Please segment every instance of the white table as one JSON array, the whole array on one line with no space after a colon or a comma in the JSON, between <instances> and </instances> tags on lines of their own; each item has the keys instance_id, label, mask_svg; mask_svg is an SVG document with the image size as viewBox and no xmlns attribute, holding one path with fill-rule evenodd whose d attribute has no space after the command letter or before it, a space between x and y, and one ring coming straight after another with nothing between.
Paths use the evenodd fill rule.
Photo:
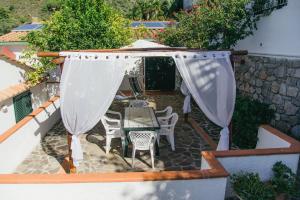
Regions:
<instances>
[{"instance_id":1,"label":"white table","mask_svg":"<svg viewBox=\"0 0 300 200\"><path fill-rule=\"evenodd\" d=\"M127 138L125 148L125 156L127 156L128 148L128 142L129 138L128 137L128 133L131 131L147 131L145 130L154 131L160 129L160 126L156 117L154 111L152 107L126 107L125 109L125 113L124 124L123 128L125 132ZM157 141L156 142L156 155L159 155L159 151Z\"/></svg>"}]
</instances>

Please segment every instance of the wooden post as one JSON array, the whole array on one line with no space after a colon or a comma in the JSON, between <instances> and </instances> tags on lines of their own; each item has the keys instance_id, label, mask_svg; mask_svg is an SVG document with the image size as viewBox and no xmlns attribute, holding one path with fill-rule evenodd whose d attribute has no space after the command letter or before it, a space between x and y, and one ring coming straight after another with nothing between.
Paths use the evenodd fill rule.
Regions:
<instances>
[{"instance_id":1,"label":"wooden post","mask_svg":"<svg viewBox=\"0 0 300 200\"><path fill-rule=\"evenodd\" d=\"M76 173L76 168L73 162L72 153L71 145L72 141L72 134L67 131L67 136L68 152L69 168L69 173ZM61 72L62 74L64 64L63 60L59 65L60 65Z\"/></svg>"},{"instance_id":2,"label":"wooden post","mask_svg":"<svg viewBox=\"0 0 300 200\"><path fill-rule=\"evenodd\" d=\"M69 156L68 154L69 162L69 171L70 169L69 173L73 174L76 173L76 168L73 162L72 153L71 145L72 139L72 134L68 132L67 133L68 148Z\"/></svg>"}]
</instances>

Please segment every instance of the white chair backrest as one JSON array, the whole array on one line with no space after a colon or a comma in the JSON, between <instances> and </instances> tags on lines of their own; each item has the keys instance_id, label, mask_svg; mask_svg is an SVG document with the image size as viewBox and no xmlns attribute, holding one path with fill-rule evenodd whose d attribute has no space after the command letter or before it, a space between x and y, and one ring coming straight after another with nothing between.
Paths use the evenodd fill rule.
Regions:
<instances>
[{"instance_id":1,"label":"white chair backrest","mask_svg":"<svg viewBox=\"0 0 300 200\"><path fill-rule=\"evenodd\" d=\"M172 113L170 123L169 125L173 125L170 127L171 131L174 131L175 126L178 120L178 114L176 113Z\"/></svg>"},{"instance_id":2,"label":"white chair backrest","mask_svg":"<svg viewBox=\"0 0 300 200\"><path fill-rule=\"evenodd\" d=\"M171 106L167 106L165 110L166 110L166 116L168 116L172 114L172 110L173 110Z\"/></svg>"},{"instance_id":3,"label":"white chair backrest","mask_svg":"<svg viewBox=\"0 0 300 200\"><path fill-rule=\"evenodd\" d=\"M136 149L143 150L149 150L150 146L155 140L156 136L156 132L152 131L130 131L129 134L130 139L134 145Z\"/></svg>"},{"instance_id":4,"label":"white chair backrest","mask_svg":"<svg viewBox=\"0 0 300 200\"><path fill-rule=\"evenodd\" d=\"M110 118L105 115L101 118L101 121L104 127L106 132L110 131L109 130L109 125L110 127L109 120Z\"/></svg>"}]
</instances>

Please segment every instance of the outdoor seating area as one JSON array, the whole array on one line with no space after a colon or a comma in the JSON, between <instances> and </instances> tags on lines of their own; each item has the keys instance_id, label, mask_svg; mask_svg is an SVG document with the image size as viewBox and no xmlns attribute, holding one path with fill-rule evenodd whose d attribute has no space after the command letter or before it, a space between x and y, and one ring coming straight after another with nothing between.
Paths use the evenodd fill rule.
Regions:
<instances>
[{"instance_id":1,"label":"outdoor seating area","mask_svg":"<svg viewBox=\"0 0 300 200\"><path fill-rule=\"evenodd\" d=\"M211 150L211 148L191 126L190 124L185 122L182 111L182 106L184 98L179 92L172 95L156 95L146 96L149 102L143 107L133 107L129 107L131 100L121 101L115 100L110 107L108 112L96 126L86 134L80 135L80 140L84 154L83 159L77 168L77 173L110 172L143 171L163 171L186 170L201 169L201 151L206 150ZM17 168L15 173L22 174L52 174L68 172L68 168L63 169L68 155L67 135L62 121L60 121L50 130L35 149ZM200 126L207 126L212 134L216 134L220 131L211 125L205 124L208 120L200 110L195 108L191 114L204 124Z\"/></svg>"}]
</instances>

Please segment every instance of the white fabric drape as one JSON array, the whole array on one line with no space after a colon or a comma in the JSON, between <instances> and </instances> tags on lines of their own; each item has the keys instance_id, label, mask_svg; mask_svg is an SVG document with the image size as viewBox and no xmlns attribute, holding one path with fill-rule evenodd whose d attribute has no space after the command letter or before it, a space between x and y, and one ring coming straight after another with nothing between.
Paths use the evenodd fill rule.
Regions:
<instances>
[{"instance_id":1,"label":"white fabric drape","mask_svg":"<svg viewBox=\"0 0 300 200\"><path fill-rule=\"evenodd\" d=\"M178 52L174 57L178 69L189 91L198 105L207 117L213 122L223 128L220 133L221 135L217 150L227 150L229 146L229 133L228 126L231 120L234 108L236 92L236 88L234 75L229 57L230 52L206 52L200 53L184 52Z\"/></svg>"},{"instance_id":2,"label":"white fabric drape","mask_svg":"<svg viewBox=\"0 0 300 200\"><path fill-rule=\"evenodd\" d=\"M182 81L180 89L182 93L185 97L183 107L183 111L184 115L186 113L190 113L191 111L191 96L189 91L185 83L183 82L185 81Z\"/></svg>"},{"instance_id":3,"label":"white fabric drape","mask_svg":"<svg viewBox=\"0 0 300 200\"><path fill-rule=\"evenodd\" d=\"M60 94L61 112L62 120L66 129L73 135L71 144L72 156L75 166L78 166L78 161L83 159L83 154L78 136L83 133L85 133L94 127L109 108L121 83L125 72L124 59L114 56L99 58L92 54L90 55L74 55L66 57L62 74L60 86Z\"/></svg>"}]
</instances>

